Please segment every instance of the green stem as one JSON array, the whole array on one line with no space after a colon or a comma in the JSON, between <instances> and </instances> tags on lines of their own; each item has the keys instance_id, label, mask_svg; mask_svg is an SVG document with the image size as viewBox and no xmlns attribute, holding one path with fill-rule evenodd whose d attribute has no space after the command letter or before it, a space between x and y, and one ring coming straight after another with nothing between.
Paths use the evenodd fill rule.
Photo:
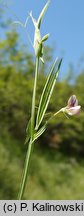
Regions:
<instances>
[{"instance_id":1,"label":"green stem","mask_svg":"<svg viewBox=\"0 0 84 216\"><path fill-rule=\"evenodd\" d=\"M32 105L31 118L31 137L33 141L34 129L34 125L35 121L34 123L35 119L35 105L36 91L37 81L38 73L39 63L39 59L37 56L36 61L36 67L35 76L34 87L32 101Z\"/></svg>"},{"instance_id":2,"label":"green stem","mask_svg":"<svg viewBox=\"0 0 84 216\"><path fill-rule=\"evenodd\" d=\"M36 61L36 66L35 77L34 86L33 93L32 104L31 119L31 139L29 143L27 152L26 157L24 169L23 174L21 185L20 191L18 195L18 200L21 200L23 196L26 184L28 173L29 163L31 154L32 144L35 142L33 141L34 135L34 125L35 121L34 123L35 119L35 104L36 92L37 80L38 74L39 62L39 58L37 58Z\"/></svg>"},{"instance_id":3,"label":"green stem","mask_svg":"<svg viewBox=\"0 0 84 216\"><path fill-rule=\"evenodd\" d=\"M29 143L27 152L26 157L24 168L22 180L19 194L18 195L18 200L21 200L23 196L26 184L26 182L28 174L29 163L31 152L33 142L29 141L31 142Z\"/></svg>"}]
</instances>

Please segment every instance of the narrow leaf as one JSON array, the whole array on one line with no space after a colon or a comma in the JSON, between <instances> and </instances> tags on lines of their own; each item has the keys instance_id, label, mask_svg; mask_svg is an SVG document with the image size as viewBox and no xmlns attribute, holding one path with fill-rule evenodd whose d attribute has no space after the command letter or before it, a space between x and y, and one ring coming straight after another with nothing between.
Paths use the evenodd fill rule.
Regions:
<instances>
[{"instance_id":1,"label":"narrow leaf","mask_svg":"<svg viewBox=\"0 0 84 216\"><path fill-rule=\"evenodd\" d=\"M42 121L46 111L49 103L50 101L51 96L56 82L57 76L58 78L58 73L61 65L62 59L59 60L58 58L53 65L48 76L47 80L42 93L40 101L38 110L37 115L36 124L36 128L37 130Z\"/></svg>"},{"instance_id":2,"label":"narrow leaf","mask_svg":"<svg viewBox=\"0 0 84 216\"><path fill-rule=\"evenodd\" d=\"M32 10L29 15L30 15L31 18L35 28L36 28L37 24L36 21L32 15Z\"/></svg>"},{"instance_id":3,"label":"narrow leaf","mask_svg":"<svg viewBox=\"0 0 84 216\"><path fill-rule=\"evenodd\" d=\"M42 128L38 129L40 130L38 131L34 134L34 138L33 141L37 140L44 132L46 129L46 123ZM29 130L30 132L30 127L31 127L30 123L29 123L27 134L26 141L25 139L25 143L26 145L29 141L31 137L31 135L32 134L28 133Z\"/></svg>"},{"instance_id":4,"label":"narrow leaf","mask_svg":"<svg viewBox=\"0 0 84 216\"><path fill-rule=\"evenodd\" d=\"M40 128L38 132L34 134L34 140L38 139L44 132L46 129L46 123L41 129Z\"/></svg>"},{"instance_id":5,"label":"narrow leaf","mask_svg":"<svg viewBox=\"0 0 84 216\"><path fill-rule=\"evenodd\" d=\"M39 30L40 28L40 26L43 18L50 3L50 0L48 0L48 1L42 10L38 19L37 23Z\"/></svg>"}]
</instances>

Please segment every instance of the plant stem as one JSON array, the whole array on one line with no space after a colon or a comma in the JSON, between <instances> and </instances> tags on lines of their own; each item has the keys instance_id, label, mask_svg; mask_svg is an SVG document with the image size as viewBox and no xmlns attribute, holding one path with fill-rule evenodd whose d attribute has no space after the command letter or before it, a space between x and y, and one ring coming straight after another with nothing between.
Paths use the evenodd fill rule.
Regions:
<instances>
[{"instance_id":1,"label":"plant stem","mask_svg":"<svg viewBox=\"0 0 84 216\"><path fill-rule=\"evenodd\" d=\"M35 76L34 87L33 91L32 104L31 119L31 139L29 143L27 152L26 157L24 169L23 174L21 185L20 191L18 195L18 200L21 200L23 196L26 184L28 173L29 163L31 154L32 144L35 142L33 141L34 135L34 128L35 114L35 104L36 92L37 80L38 74L39 62L39 58L36 58L36 67Z\"/></svg>"},{"instance_id":2,"label":"plant stem","mask_svg":"<svg viewBox=\"0 0 84 216\"><path fill-rule=\"evenodd\" d=\"M24 193L25 188L26 184L26 182L28 174L29 160L30 160L31 150L33 142L30 141L29 143L27 152L26 157L24 168L22 180L19 194L18 195L18 200L21 200Z\"/></svg>"},{"instance_id":3,"label":"plant stem","mask_svg":"<svg viewBox=\"0 0 84 216\"><path fill-rule=\"evenodd\" d=\"M37 79L38 75L39 61L39 57L37 57L36 60L36 67L35 76L34 87L32 101L32 105L31 118L31 137L33 141L34 129L34 125L35 121L34 123L35 119L35 103L36 93Z\"/></svg>"}]
</instances>

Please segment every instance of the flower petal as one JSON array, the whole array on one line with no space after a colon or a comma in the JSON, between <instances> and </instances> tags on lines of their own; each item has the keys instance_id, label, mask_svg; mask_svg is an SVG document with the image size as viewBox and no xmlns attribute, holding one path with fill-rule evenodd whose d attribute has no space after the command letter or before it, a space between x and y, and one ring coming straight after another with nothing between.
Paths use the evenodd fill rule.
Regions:
<instances>
[{"instance_id":1,"label":"flower petal","mask_svg":"<svg viewBox=\"0 0 84 216\"><path fill-rule=\"evenodd\" d=\"M69 98L68 102L68 106L66 107L74 107L78 105L78 101L75 95L73 95Z\"/></svg>"},{"instance_id":2,"label":"flower petal","mask_svg":"<svg viewBox=\"0 0 84 216\"><path fill-rule=\"evenodd\" d=\"M70 115L76 115L80 113L81 106L74 106L76 107L66 108L66 112Z\"/></svg>"}]
</instances>

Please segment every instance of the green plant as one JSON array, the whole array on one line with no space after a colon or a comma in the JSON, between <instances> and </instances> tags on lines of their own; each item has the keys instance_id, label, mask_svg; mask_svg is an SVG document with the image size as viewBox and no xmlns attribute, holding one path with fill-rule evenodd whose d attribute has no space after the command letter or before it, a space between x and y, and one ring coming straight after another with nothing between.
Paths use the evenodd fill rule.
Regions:
<instances>
[{"instance_id":1,"label":"green plant","mask_svg":"<svg viewBox=\"0 0 84 216\"><path fill-rule=\"evenodd\" d=\"M29 164L31 153L32 147L34 143L43 133L46 129L48 124L51 120L53 118L59 113L62 112L66 114L72 115L78 113L80 109L80 106L78 106L76 96L71 96L66 107L62 108L57 112L52 115L44 124L43 121L52 95L58 75L62 61L62 59L59 59L57 58L51 68L41 96L40 99L37 111L35 108L36 104L36 93L38 77L39 67L40 59L44 65L43 53L45 52L43 50L44 42L48 39L49 35L49 34L44 35L41 39L41 36L40 29L43 18L48 7L50 3L50 0L49 0L44 7L37 21L34 19L31 11L30 13L26 20L25 24L23 24L19 21L14 22L17 24L19 24L25 29L28 36L30 38L27 32L26 28L29 18L31 18L34 25L35 30L34 37L34 42L33 46L35 53L36 64L35 73L35 77L34 84L32 101L31 116L30 120L29 120L26 132L26 140L25 142L28 146L28 148L26 156L25 163L22 180L20 190L18 196L18 200L22 199L24 192L25 187L28 174L29 170Z\"/></svg>"}]
</instances>

